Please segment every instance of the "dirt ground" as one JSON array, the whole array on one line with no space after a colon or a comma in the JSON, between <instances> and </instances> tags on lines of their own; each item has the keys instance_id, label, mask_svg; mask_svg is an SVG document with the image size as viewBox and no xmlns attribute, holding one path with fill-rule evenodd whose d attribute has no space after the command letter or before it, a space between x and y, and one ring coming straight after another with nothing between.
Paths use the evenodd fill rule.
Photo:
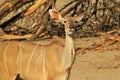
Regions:
<instances>
[{"instance_id":1,"label":"dirt ground","mask_svg":"<svg viewBox=\"0 0 120 80\"><path fill-rule=\"evenodd\" d=\"M120 52L119 47L120 49L119 42L116 44L110 45L102 47L100 47L97 49L91 49L85 50L85 54L78 54L76 57L76 59L71 71L70 80L120 80ZM93 45L102 43L102 41L98 38L87 38L85 39L77 39L76 42L76 46L79 46L83 48L92 46ZM106 44L105 42L104 44Z\"/></svg>"}]
</instances>

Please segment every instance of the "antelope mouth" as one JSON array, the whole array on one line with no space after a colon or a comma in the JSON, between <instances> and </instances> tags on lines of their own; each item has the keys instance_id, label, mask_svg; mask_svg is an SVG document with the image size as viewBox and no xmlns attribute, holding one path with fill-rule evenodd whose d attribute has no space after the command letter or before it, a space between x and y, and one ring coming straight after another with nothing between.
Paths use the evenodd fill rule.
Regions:
<instances>
[{"instance_id":1,"label":"antelope mouth","mask_svg":"<svg viewBox=\"0 0 120 80\"><path fill-rule=\"evenodd\" d=\"M74 32L74 29L72 28L67 30L70 32Z\"/></svg>"},{"instance_id":2,"label":"antelope mouth","mask_svg":"<svg viewBox=\"0 0 120 80\"><path fill-rule=\"evenodd\" d=\"M75 30L72 28L73 29L69 29L71 28L67 29L67 33L70 37L73 33L74 35Z\"/></svg>"}]
</instances>

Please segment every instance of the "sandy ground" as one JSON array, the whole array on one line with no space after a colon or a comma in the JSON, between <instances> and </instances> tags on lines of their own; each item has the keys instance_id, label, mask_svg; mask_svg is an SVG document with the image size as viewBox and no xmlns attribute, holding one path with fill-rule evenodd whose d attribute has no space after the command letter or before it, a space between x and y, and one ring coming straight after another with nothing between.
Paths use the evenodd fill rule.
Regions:
<instances>
[{"instance_id":1,"label":"sandy ground","mask_svg":"<svg viewBox=\"0 0 120 80\"><path fill-rule=\"evenodd\" d=\"M120 75L119 77L120 73L120 50L118 49L114 49L117 47L114 45L109 45L111 46L107 46L110 48L105 48L104 46L104 50L102 47L100 50L93 50L95 49L89 50L85 50L85 54L80 54L76 56L76 59L71 71L71 73L70 80L120 80ZM96 44L101 42L101 40L97 38L93 38L91 39L77 39L76 41L76 45L79 45L81 47L88 47L92 45L92 44ZM119 45L118 48L120 47Z\"/></svg>"}]
</instances>

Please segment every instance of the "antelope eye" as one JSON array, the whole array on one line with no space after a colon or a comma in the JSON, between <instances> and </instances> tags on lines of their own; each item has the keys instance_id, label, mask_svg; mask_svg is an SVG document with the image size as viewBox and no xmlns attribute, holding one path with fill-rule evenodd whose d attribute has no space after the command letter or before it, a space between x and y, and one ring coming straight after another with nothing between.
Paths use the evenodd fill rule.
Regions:
<instances>
[{"instance_id":1,"label":"antelope eye","mask_svg":"<svg viewBox=\"0 0 120 80\"><path fill-rule=\"evenodd\" d=\"M67 23L67 21L64 21L64 23Z\"/></svg>"},{"instance_id":2,"label":"antelope eye","mask_svg":"<svg viewBox=\"0 0 120 80\"><path fill-rule=\"evenodd\" d=\"M74 21L74 23L77 23L79 21Z\"/></svg>"}]
</instances>

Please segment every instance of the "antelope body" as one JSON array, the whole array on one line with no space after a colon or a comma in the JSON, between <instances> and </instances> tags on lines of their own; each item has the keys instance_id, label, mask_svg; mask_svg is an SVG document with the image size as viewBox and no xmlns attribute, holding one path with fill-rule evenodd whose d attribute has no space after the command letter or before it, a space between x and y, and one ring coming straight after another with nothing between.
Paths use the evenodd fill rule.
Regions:
<instances>
[{"instance_id":1,"label":"antelope body","mask_svg":"<svg viewBox=\"0 0 120 80\"><path fill-rule=\"evenodd\" d=\"M53 77L58 75L63 74L61 70L62 70L64 66L64 62L63 65L61 65L62 61L62 54L60 52L64 50L62 50L63 46L58 45L55 43L50 44L45 46L36 45L31 43L21 42L4 42L6 43L1 43L0 52L0 80L13 80L13 79L17 74L21 74L25 80L53 80ZM60 80L58 79L54 79L56 80ZM53 46L55 47L52 47ZM24 77L25 76L27 77Z\"/></svg>"},{"instance_id":2,"label":"antelope body","mask_svg":"<svg viewBox=\"0 0 120 80\"><path fill-rule=\"evenodd\" d=\"M47 45L39 45L31 43L25 42L17 42L13 41L1 42L0 45L0 80L16 80L17 75L21 75L19 76L24 80L68 80L69 75L70 71L71 68L75 58L74 40L74 23L70 19L68 20L65 19L61 17L61 16L58 12L54 10L49 10L51 17L61 20L62 23L62 20L65 26L66 37L65 38L65 44L63 45L57 43L59 42L55 41ZM67 22L65 21L69 21Z\"/></svg>"}]
</instances>

